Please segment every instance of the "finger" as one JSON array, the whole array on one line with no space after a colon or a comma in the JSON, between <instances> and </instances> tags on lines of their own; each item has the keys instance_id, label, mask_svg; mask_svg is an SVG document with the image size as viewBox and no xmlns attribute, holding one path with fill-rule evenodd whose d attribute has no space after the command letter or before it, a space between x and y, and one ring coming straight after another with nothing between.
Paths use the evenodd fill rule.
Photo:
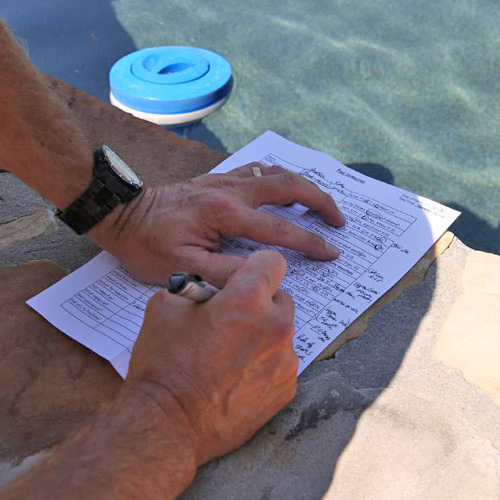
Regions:
<instances>
[{"instance_id":1,"label":"finger","mask_svg":"<svg viewBox=\"0 0 500 500\"><path fill-rule=\"evenodd\" d=\"M337 258L341 251L335 246L327 242L319 236L313 233L303 229L291 223L285 219L271 214L250 209L246 209L241 211L237 221L232 227L227 230L231 233L224 236L233 237L245 237L264 244L281 246L305 253L309 257L321 260L331 260Z\"/></svg>"},{"instance_id":2,"label":"finger","mask_svg":"<svg viewBox=\"0 0 500 500\"><path fill-rule=\"evenodd\" d=\"M295 308L294 300L290 294L280 289L276 293L273 297L273 301L278 307L285 317L289 317L293 320Z\"/></svg>"},{"instance_id":3,"label":"finger","mask_svg":"<svg viewBox=\"0 0 500 500\"><path fill-rule=\"evenodd\" d=\"M254 170L257 167L260 171L262 176L272 175L274 174L281 173L283 169L278 170L273 167L268 167L258 162L253 162L246 165L231 170L228 174L237 176L243 178L250 178L256 176Z\"/></svg>"},{"instance_id":4,"label":"finger","mask_svg":"<svg viewBox=\"0 0 500 500\"><path fill-rule=\"evenodd\" d=\"M150 298L147 304L145 316L145 320L148 321L155 320L159 318L164 321L169 312L177 310L178 311L180 307L185 306L188 299L168 292L166 289L161 289Z\"/></svg>"},{"instance_id":5,"label":"finger","mask_svg":"<svg viewBox=\"0 0 500 500\"><path fill-rule=\"evenodd\" d=\"M271 297L275 296L279 289L280 284L286 272L286 260L277 251L262 250L254 253L249 256L244 263L229 280L228 284L234 285L239 284L244 286L257 288L257 293L262 292Z\"/></svg>"},{"instance_id":6,"label":"finger","mask_svg":"<svg viewBox=\"0 0 500 500\"><path fill-rule=\"evenodd\" d=\"M297 202L317 212L323 220L334 226L343 226L346 221L345 217L339 209L331 196L323 191L316 185L310 181L299 175L287 172L277 174L264 176L261 178L250 179L241 186L242 189L246 189L246 197L249 201L252 207L256 208L264 204L285 205Z\"/></svg>"},{"instance_id":7,"label":"finger","mask_svg":"<svg viewBox=\"0 0 500 500\"><path fill-rule=\"evenodd\" d=\"M240 256L216 253L209 252L203 249L196 249L187 254L193 264L192 265L190 271L200 275L207 282L221 289L233 274L244 264L247 259L246 257Z\"/></svg>"},{"instance_id":8,"label":"finger","mask_svg":"<svg viewBox=\"0 0 500 500\"><path fill-rule=\"evenodd\" d=\"M279 321L284 327L280 329L285 335L286 342L292 342L295 329L294 322L295 306L293 298L286 292L282 290L279 290L274 296L273 301L276 307L275 312L278 315Z\"/></svg>"}]
</instances>

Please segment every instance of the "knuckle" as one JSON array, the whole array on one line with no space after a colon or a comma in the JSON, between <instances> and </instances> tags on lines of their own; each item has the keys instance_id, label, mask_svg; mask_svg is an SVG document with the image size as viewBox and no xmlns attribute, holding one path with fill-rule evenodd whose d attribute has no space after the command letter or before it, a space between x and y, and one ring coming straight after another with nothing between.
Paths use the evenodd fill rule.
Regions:
<instances>
[{"instance_id":1,"label":"knuckle","mask_svg":"<svg viewBox=\"0 0 500 500\"><path fill-rule=\"evenodd\" d=\"M219 215L223 215L229 213L233 213L236 209L236 205L234 201L228 196L222 193L216 192L211 194L207 200L207 203L210 210L212 212Z\"/></svg>"},{"instance_id":2,"label":"knuckle","mask_svg":"<svg viewBox=\"0 0 500 500\"><path fill-rule=\"evenodd\" d=\"M293 316L288 314L280 316L275 325L274 330L274 336L277 342L285 348L289 348L290 342L293 337L294 333L294 327Z\"/></svg>"},{"instance_id":3,"label":"knuckle","mask_svg":"<svg viewBox=\"0 0 500 500\"><path fill-rule=\"evenodd\" d=\"M158 309L159 308L163 308L163 307L165 303L168 299L168 291L162 289L154 294L149 300L147 305L147 309L154 310Z\"/></svg>"},{"instance_id":4,"label":"knuckle","mask_svg":"<svg viewBox=\"0 0 500 500\"><path fill-rule=\"evenodd\" d=\"M278 218L277 220L273 222L272 227L273 232L279 236L287 236L290 234L290 230L291 230L290 224L286 219Z\"/></svg>"},{"instance_id":5,"label":"knuckle","mask_svg":"<svg viewBox=\"0 0 500 500\"><path fill-rule=\"evenodd\" d=\"M276 164L273 164L273 165L265 167L268 172L275 175L278 174L282 174L285 172L287 172L284 168Z\"/></svg>"},{"instance_id":6,"label":"knuckle","mask_svg":"<svg viewBox=\"0 0 500 500\"><path fill-rule=\"evenodd\" d=\"M264 300L265 296L264 291L268 285L269 279L266 274L259 274L250 284L249 282L245 292L242 296L247 306L253 310L256 308L261 309L264 304Z\"/></svg>"},{"instance_id":7,"label":"knuckle","mask_svg":"<svg viewBox=\"0 0 500 500\"><path fill-rule=\"evenodd\" d=\"M286 171L281 174L282 178L283 185L287 187L287 188L291 188L296 186L299 180L298 176L297 175L287 171Z\"/></svg>"},{"instance_id":8,"label":"knuckle","mask_svg":"<svg viewBox=\"0 0 500 500\"><path fill-rule=\"evenodd\" d=\"M240 166L233 169L228 172L228 174L238 174L246 172L248 170L248 166L244 165L245 166Z\"/></svg>"},{"instance_id":9,"label":"knuckle","mask_svg":"<svg viewBox=\"0 0 500 500\"><path fill-rule=\"evenodd\" d=\"M262 281L262 277L247 283L243 286L238 288L240 289L234 288L234 292L229 299L228 308L228 312L242 313L251 315L260 314L265 308L266 302L262 284L258 281Z\"/></svg>"},{"instance_id":10,"label":"knuckle","mask_svg":"<svg viewBox=\"0 0 500 500\"><path fill-rule=\"evenodd\" d=\"M323 238L314 233L308 231L307 234L307 243L312 247L314 247L324 245L324 241Z\"/></svg>"}]
</instances>

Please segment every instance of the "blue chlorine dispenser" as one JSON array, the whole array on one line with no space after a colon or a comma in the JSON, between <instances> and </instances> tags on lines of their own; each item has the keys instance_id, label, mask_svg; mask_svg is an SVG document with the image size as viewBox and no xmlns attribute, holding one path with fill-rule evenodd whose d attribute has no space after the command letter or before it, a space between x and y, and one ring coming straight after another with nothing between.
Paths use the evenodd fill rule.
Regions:
<instances>
[{"instance_id":1,"label":"blue chlorine dispenser","mask_svg":"<svg viewBox=\"0 0 500 500\"><path fill-rule=\"evenodd\" d=\"M233 86L233 78L229 62L218 54L201 48L175 46L149 48L131 53L122 58L114 64L110 72L110 98L111 104L137 117L159 125L186 139L201 120L221 107L228 99Z\"/></svg>"}]
</instances>

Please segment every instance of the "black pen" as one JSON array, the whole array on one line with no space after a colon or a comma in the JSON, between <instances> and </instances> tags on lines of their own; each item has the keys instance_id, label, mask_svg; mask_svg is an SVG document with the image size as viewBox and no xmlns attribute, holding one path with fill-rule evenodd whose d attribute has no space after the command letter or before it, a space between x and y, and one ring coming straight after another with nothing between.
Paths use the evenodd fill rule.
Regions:
<instances>
[{"instance_id":1,"label":"black pen","mask_svg":"<svg viewBox=\"0 0 500 500\"><path fill-rule=\"evenodd\" d=\"M179 272L171 275L168 281L167 286L168 291L173 294L187 298L195 302L204 302L208 300L219 291L217 288L204 281L199 275L188 272Z\"/></svg>"}]
</instances>

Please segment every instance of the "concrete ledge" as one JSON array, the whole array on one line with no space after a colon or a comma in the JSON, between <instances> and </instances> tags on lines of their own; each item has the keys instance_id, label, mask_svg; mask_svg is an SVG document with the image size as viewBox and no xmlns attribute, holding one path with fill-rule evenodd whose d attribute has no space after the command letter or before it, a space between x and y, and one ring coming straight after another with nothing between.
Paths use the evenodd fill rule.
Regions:
<instances>
[{"instance_id":1,"label":"concrete ledge","mask_svg":"<svg viewBox=\"0 0 500 500\"><path fill-rule=\"evenodd\" d=\"M203 467L182 499L269 500L330 499L341 500L443 500L497 500L500 489L500 410L497 404L500 375L496 364L498 316L490 314L500 300L498 284L485 288L500 258L471 250L447 234L386 297L357 321L327 352L328 359L315 363L300 377L298 397L241 449ZM61 227L57 232L9 243L0 252L0 266L18 265L34 258L51 258L58 263L41 261L0 269L0 303L5 313L0 324L0 378L3 384L0 406L0 484L36 461L56 443L64 439L113 398L122 382L108 364L54 329L23 303L26 299L65 275L63 268L74 269L98 251L83 238L75 237ZM89 136L112 145L153 184L179 181L208 170L225 157L199 144L179 139L47 77L47 84L64 101ZM46 209L46 204L6 173L0 173L1 224Z\"/></svg>"}]
</instances>

